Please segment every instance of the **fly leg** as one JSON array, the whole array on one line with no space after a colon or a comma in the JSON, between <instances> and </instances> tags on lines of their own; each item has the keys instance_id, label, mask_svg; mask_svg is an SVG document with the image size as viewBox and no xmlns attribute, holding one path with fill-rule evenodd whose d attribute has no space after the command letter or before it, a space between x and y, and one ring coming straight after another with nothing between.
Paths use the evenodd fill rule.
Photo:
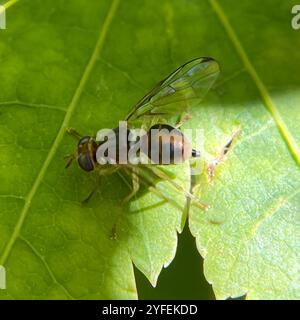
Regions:
<instances>
[{"instance_id":1,"label":"fly leg","mask_svg":"<svg viewBox=\"0 0 300 320\"><path fill-rule=\"evenodd\" d=\"M98 171L99 175L99 176L95 185L93 189L85 199L81 202L82 206L86 205L96 192L99 187L101 180L101 176L104 176L109 175L113 173L118 170L118 167L112 167L104 169Z\"/></svg>"},{"instance_id":2,"label":"fly leg","mask_svg":"<svg viewBox=\"0 0 300 320\"><path fill-rule=\"evenodd\" d=\"M129 187L132 189L132 190L129 195L128 195L124 198L122 202L123 204L127 203L136 195L139 190L140 186L139 180L139 176L135 173L135 169L133 168L129 174L130 175L131 175L132 182L132 186ZM116 240L117 238L117 225L121 217L121 214L119 214L112 228L110 237L112 240ZM126 184L127 185L129 186L129 184L127 180L123 176L120 172L121 171L118 171L119 175Z\"/></svg>"},{"instance_id":3,"label":"fly leg","mask_svg":"<svg viewBox=\"0 0 300 320\"><path fill-rule=\"evenodd\" d=\"M219 155L209 163L208 168L208 179L210 183L213 179L215 172L216 167L225 160L226 156L231 149L232 149L233 143L242 130L238 129L232 134L228 142L223 146Z\"/></svg>"},{"instance_id":4,"label":"fly leg","mask_svg":"<svg viewBox=\"0 0 300 320\"><path fill-rule=\"evenodd\" d=\"M96 186L82 202L81 200L81 205L84 206L88 203L95 193L96 193L98 186Z\"/></svg>"},{"instance_id":5,"label":"fly leg","mask_svg":"<svg viewBox=\"0 0 300 320\"><path fill-rule=\"evenodd\" d=\"M162 193L161 191L156 188L153 182L153 178L151 178L140 168L136 168L136 170L135 171L132 167L125 169L125 170L128 175L132 175L132 177L138 181L139 181L139 185L142 184L151 192L152 192L162 199L162 203L166 203L167 202L174 206L174 208L175 208L181 211L184 210L176 201L171 198L169 198ZM121 213L117 218L117 220L114 224L112 228L111 235L111 239L116 241L117 237L117 225L121 217ZM118 172L120 176L125 182L128 186L129 185L128 181L124 178L120 171Z\"/></svg>"},{"instance_id":6,"label":"fly leg","mask_svg":"<svg viewBox=\"0 0 300 320\"><path fill-rule=\"evenodd\" d=\"M66 130L68 134L69 134L75 138L79 140L80 139L82 138L82 135L77 132L74 128L69 128Z\"/></svg>"},{"instance_id":7,"label":"fly leg","mask_svg":"<svg viewBox=\"0 0 300 320\"><path fill-rule=\"evenodd\" d=\"M131 176L132 180L132 190L128 196L127 196L123 199L123 203L128 203L136 194L139 190L140 186L139 182L139 178L137 174L136 173L134 168L132 168Z\"/></svg>"},{"instance_id":8,"label":"fly leg","mask_svg":"<svg viewBox=\"0 0 300 320\"><path fill-rule=\"evenodd\" d=\"M190 112L186 112L182 114L178 120L178 121L175 126L178 129L186 122L192 118L192 116Z\"/></svg>"},{"instance_id":9,"label":"fly leg","mask_svg":"<svg viewBox=\"0 0 300 320\"><path fill-rule=\"evenodd\" d=\"M143 168L137 168L132 174L136 175L141 183L146 186L149 191L154 193L162 199L163 201L171 203L174 207L182 211L183 209L178 205L176 201L171 198L166 197L160 190L156 188L155 183L152 176L152 179Z\"/></svg>"},{"instance_id":10,"label":"fly leg","mask_svg":"<svg viewBox=\"0 0 300 320\"><path fill-rule=\"evenodd\" d=\"M125 169L125 172L132 177L132 191L123 201L123 203L130 201L138 191L141 183L145 186L146 186L149 191L154 193L161 198L164 202L169 202L173 205L180 210L184 209L180 207L173 199L169 199L160 191L155 187L152 180L146 174L142 174L141 169L133 166L129 168ZM121 217L121 213L117 218L117 219L113 226L111 233L111 239L115 240L117 237L117 225ZM128 182L118 170L118 172L123 181L130 187L129 183Z\"/></svg>"},{"instance_id":11,"label":"fly leg","mask_svg":"<svg viewBox=\"0 0 300 320\"><path fill-rule=\"evenodd\" d=\"M100 178L98 178L96 183L94 187L88 195L82 202L81 200L81 206L83 206L87 205L90 200L94 195L97 191L98 187L99 189L100 182Z\"/></svg>"},{"instance_id":12,"label":"fly leg","mask_svg":"<svg viewBox=\"0 0 300 320\"><path fill-rule=\"evenodd\" d=\"M64 157L65 161L66 159L66 164L65 168L68 168L76 158L76 154L69 154ZM66 130L68 134L69 134L78 140L81 139L82 136L74 129L73 128L69 128Z\"/></svg>"},{"instance_id":13,"label":"fly leg","mask_svg":"<svg viewBox=\"0 0 300 320\"><path fill-rule=\"evenodd\" d=\"M170 177L162 170L158 168L153 166L151 169L155 175L156 175L161 179L168 181L175 189L183 193L186 197L190 199L200 208L206 211L207 211L209 207L208 205L201 202L198 197L197 197L190 192L186 190L176 182Z\"/></svg>"},{"instance_id":14,"label":"fly leg","mask_svg":"<svg viewBox=\"0 0 300 320\"><path fill-rule=\"evenodd\" d=\"M74 159L75 161L75 157L76 158L74 154L69 154L65 156L64 157L65 161L66 159L66 164L65 168L68 168L72 163Z\"/></svg>"}]
</instances>

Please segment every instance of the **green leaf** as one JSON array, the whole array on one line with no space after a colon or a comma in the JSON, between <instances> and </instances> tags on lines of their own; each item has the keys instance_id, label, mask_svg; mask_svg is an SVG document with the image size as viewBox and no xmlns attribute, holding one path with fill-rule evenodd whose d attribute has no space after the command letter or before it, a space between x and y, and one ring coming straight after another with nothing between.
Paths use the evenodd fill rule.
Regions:
<instances>
[{"instance_id":1,"label":"green leaf","mask_svg":"<svg viewBox=\"0 0 300 320\"><path fill-rule=\"evenodd\" d=\"M295 48L299 46L299 37L289 25L291 2L278 3L274 7L274 1L266 1L262 4L257 1L247 1L232 10L232 1L219 1L211 0L210 4L215 16L216 33L223 39L222 44L230 46L231 58L223 53L224 69L235 63L237 72L221 81L210 99L206 100L207 105L197 113L206 134L205 148L214 159L236 129L240 127L242 132L225 161L217 169L213 182L208 182L207 173L199 178L201 198L212 206L206 216L202 215L196 210L191 210L190 219L190 228L197 241L197 246L201 254L205 259L204 269L207 280L212 284L217 298L237 297L246 294L247 299L300 299L300 215L300 174L299 169L300 159L299 146L300 130L298 125L300 118L298 106L300 102L299 81L292 69L299 68L299 61ZM242 23L242 13L251 12L251 23ZM274 20L269 21L265 14L274 16Z\"/></svg>"},{"instance_id":2,"label":"green leaf","mask_svg":"<svg viewBox=\"0 0 300 320\"><path fill-rule=\"evenodd\" d=\"M175 256L177 241L177 231L181 231L182 213L185 203L185 197L168 187L168 182L158 183L157 190L161 189L161 196L154 192L141 192L138 199L124 205L122 201L131 190L117 174L103 178L96 194L87 205L81 206L82 202L98 182L97 174L87 174L75 166L66 170L63 156L74 151L77 143L65 132L70 125L85 134L94 134L101 128L118 126L118 120L124 118L129 109L146 90L137 87L130 75L139 56L130 56L130 48L125 42L116 50L115 43L120 31L126 6L118 1L108 1L89 3L82 1L65 2L61 1L22 1L8 12L8 29L1 36L1 58L3 69L1 76L2 89L0 94L1 104L1 182L1 253L0 264L7 268L7 290L1 290L0 295L5 298L137 298L132 262L145 274L154 286L162 267L168 265ZM189 167L185 165L172 170L183 180L181 184L189 189ZM128 42L136 40L129 37L136 27L131 25L129 15L125 29ZM125 71L121 69L123 63L114 60L112 55L126 57ZM117 222L117 240L111 240L112 229ZM136 75L143 77L145 72L135 65ZM141 42L137 51L141 56L144 46ZM173 204L166 202L167 197L173 197Z\"/></svg>"},{"instance_id":3,"label":"green leaf","mask_svg":"<svg viewBox=\"0 0 300 320\"><path fill-rule=\"evenodd\" d=\"M176 252L177 234L183 228L185 199L166 182L159 182L157 188L163 195L143 189L131 204L123 205L122 200L130 191L125 181L118 175L104 177L94 197L83 207L80 202L90 193L98 179L96 175L85 173L76 166L65 169L63 157L74 150L76 142L66 134L66 127L74 127L84 134L95 134L99 129L116 127L132 106L160 80L186 61L199 56L212 56L220 62L222 78L195 114L189 127L204 129L205 149L213 156L237 128L241 127L241 133L224 163L217 167L214 181L208 184L206 172L199 178L201 198L212 207L206 214L193 206L190 212L190 229L196 237L199 251L205 258L205 275L213 285L217 298L247 294L247 298L299 298L299 165L299 99L298 59L299 35L290 27L292 1L244 1L238 4L234 1L138 1L22 0L16 3L12 0L7 12L7 30L0 30L0 146L1 150L0 175L0 264L7 268L7 289L0 291L0 298L88 299L137 298L132 262L155 284L161 268L171 262ZM184 165L168 170L175 172L182 186L189 187L189 168ZM117 240L110 239L111 231L117 220ZM172 203L163 199L172 198Z\"/></svg>"}]
</instances>

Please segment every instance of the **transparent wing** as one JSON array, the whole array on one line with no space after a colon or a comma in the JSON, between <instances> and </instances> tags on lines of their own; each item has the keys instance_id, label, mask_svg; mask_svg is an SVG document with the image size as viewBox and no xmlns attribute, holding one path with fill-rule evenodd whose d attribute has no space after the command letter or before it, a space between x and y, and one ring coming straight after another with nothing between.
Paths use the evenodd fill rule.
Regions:
<instances>
[{"instance_id":1,"label":"transparent wing","mask_svg":"<svg viewBox=\"0 0 300 320\"><path fill-rule=\"evenodd\" d=\"M142 119L143 117L160 116L164 118L169 116L179 115L188 110L189 103L192 99L199 100L199 101L204 97L215 81L219 73L219 65L213 58L198 58L184 64L163 80L138 102L128 115L125 120L129 122Z\"/></svg>"}]
</instances>

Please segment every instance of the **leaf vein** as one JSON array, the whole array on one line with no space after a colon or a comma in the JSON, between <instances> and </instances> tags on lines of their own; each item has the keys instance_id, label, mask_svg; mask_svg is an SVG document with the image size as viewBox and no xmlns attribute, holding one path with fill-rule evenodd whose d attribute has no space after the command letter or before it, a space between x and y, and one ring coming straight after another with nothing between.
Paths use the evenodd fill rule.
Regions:
<instances>
[{"instance_id":1,"label":"leaf vein","mask_svg":"<svg viewBox=\"0 0 300 320\"><path fill-rule=\"evenodd\" d=\"M99 36L92 54L80 80L79 84L70 103L61 126L44 162L26 198L24 206L10 238L0 258L0 265L4 265L11 251L23 225L31 205L31 203L41 183L52 160L62 140L71 118L73 114L74 110L80 99L85 86L96 63L100 55L111 23L119 3L119 0L113 0L109 9L102 27L101 27Z\"/></svg>"},{"instance_id":2,"label":"leaf vein","mask_svg":"<svg viewBox=\"0 0 300 320\"><path fill-rule=\"evenodd\" d=\"M270 218L286 205L295 197L299 194L300 190L300 188L293 193L286 197L280 197L276 202L274 206L272 206L270 210L266 212L265 213L261 219L255 224L251 231L251 239L253 239L257 233L257 232L259 228L266 220Z\"/></svg>"},{"instance_id":3,"label":"leaf vein","mask_svg":"<svg viewBox=\"0 0 300 320\"><path fill-rule=\"evenodd\" d=\"M18 105L31 108L37 108L37 109L41 108L45 108L59 111L66 112L66 108L58 106L44 104L40 104L24 102L16 100L11 100L13 101L6 101L0 102L0 107L3 106L9 106Z\"/></svg>"},{"instance_id":4,"label":"leaf vein","mask_svg":"<svg viewBox=\"0 0 300 320\"><path fill-rule=\"evenodd\" d=\"M75 299L67 289L62 283L58 281L54 273L45 259L35 248L29 241L22 236L20 235L19 237L31 250L42 262L50 276L54 283L55 283L60 287L61 287L65 294L70 298L74 300Z\"/></svg>"},{"instance_id":5,"label":"leaf vein","mask_svg":"<svg viewBox=\"0 0 300 320\"><path fill-rule=\"evenodd\" d=\"M212 7L218 17L226 32L228 36L236 50L246 69L250 75L258 90L260 94L265 106L272 116L277 126L293 157L298 165L300 166L300 149L281 116L280 112L279 112L277 107L272 100L268 90L256 71L247 54L239 39L223 9L217 0L209 0Z\"/></svg>"}]
</instances>

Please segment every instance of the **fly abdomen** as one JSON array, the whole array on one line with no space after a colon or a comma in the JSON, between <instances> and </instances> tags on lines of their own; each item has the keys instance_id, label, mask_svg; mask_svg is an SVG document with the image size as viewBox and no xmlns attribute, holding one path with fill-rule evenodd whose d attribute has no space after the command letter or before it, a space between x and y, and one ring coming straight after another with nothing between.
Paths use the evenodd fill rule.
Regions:
<instances>
[{"instance_id":1,"label":"fly abdomen","mask_svg":"<svg viewBox=\"0 0 300 320\"><path fill-rule=\"evenodd\" d=\"M141 145L141 151L146 154L153 164L165 165L172 164L178 164L183 162L191 157L192 151L191 144L181 131L169 125L165 124L156 124L150 128Z\"/></svg>"}]
</instances>

